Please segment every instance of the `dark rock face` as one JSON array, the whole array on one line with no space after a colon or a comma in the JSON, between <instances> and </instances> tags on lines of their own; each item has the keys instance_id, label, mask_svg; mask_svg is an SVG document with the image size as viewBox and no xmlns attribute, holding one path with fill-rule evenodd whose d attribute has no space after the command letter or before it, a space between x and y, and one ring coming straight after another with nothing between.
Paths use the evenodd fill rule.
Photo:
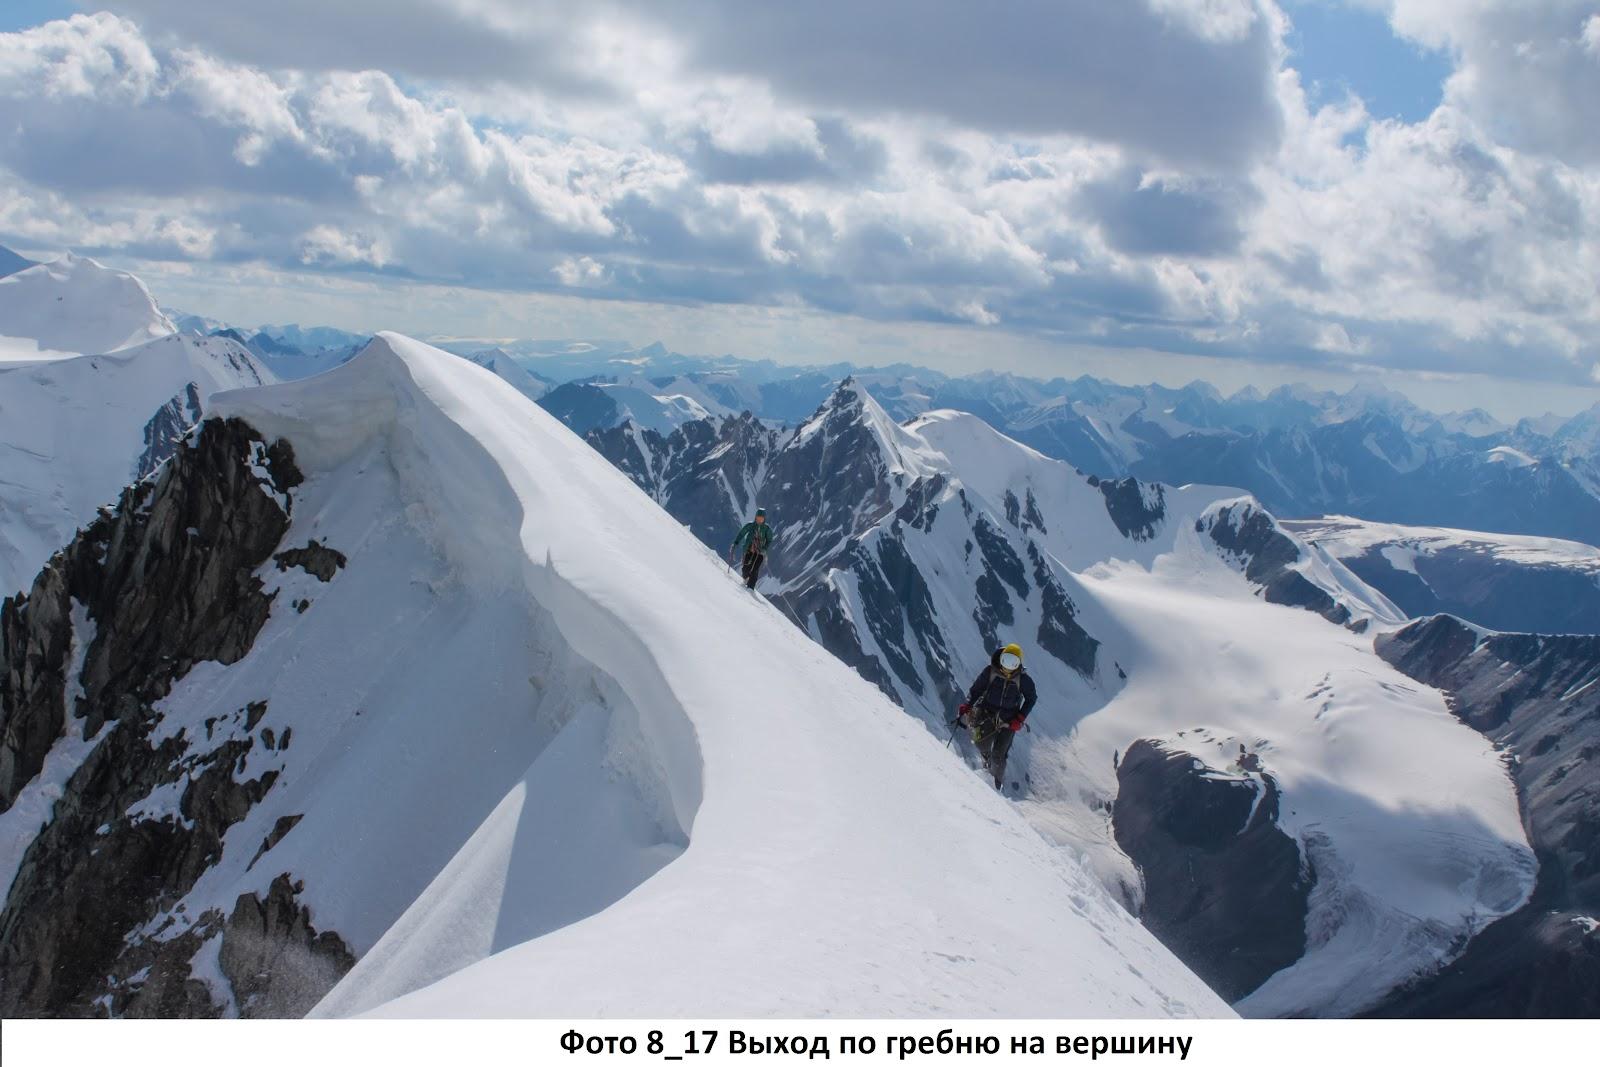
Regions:
<instances>
[{"instance_id":1,"label":"dark rock face","mask_svg":"<svg viewBox=\"0 0 1600 1067\"><path fill-rule=\"evenodd\" d=\"M202 413L200 397L195 383L191 382L157 411L143 428L144 448L136 464L134 475L135 481L144 479L175 452L179 440L200 420Z\"/></svg>"},{"instance_id":2,"label":"dark rock face","mask_svg":"<svg viewBox=\"0 0 1600 1067\"><path fill-rule=\"evenodd\" d=\"M0 911L0 1016L82 1015L128 1008L129 1013L217 1014L220 1010L187 971L208 926L164 942L135 933L184 895L221 855L223 835L273 787L277 771L247 774L248 757L265 738L254 733L271 712L264 701L218 712L203 737L159 736L156 704L199 661L236 662L248 652L274 605L255 572L271 558L289 525L290 492L302 481L287 443L267 444L243 422L210 420L152 478L129 487L115 509L106 511L51 560L27 594L0 605L0 799L7 807L39 772L45 752L68 730L94 743L56 802L51 820L28 847ZM135 815L132 810L162 787L171 787L174 804L165 814ZM297 561L320 567L338 553L319 545ZM297 1001L275 994L260 1000L263 1011ZM92 626L74 627L72 605L78 604ZM299 927L286 919L275 925L299 937ZM320 958L339 960L324 940Z\"/></svg>"},{"instance_id":3,"label":"dark rock face","mask_svg":"<svg viewBox=\"0 0 1600 1067\"><path fill-rule=\"evenodd\" d=\"M847 378L798 430L773 430L750 415L686 423L667 435L626 425L588 433L586 440L719 555L757 504L766 507L777 535L766 572L785 586L772 603L832 652L896 701L948 708L958 701L968 679L957 679L953 632L970 642L967 619L940 618L940 583L958 580L919 553L923 537L936 537L962 549L965 568L958 577L986 651L1030 612L1039 620L1035 638L1041 649L1089 679L1096 675L1098 641L1085 631L1057 563L1044 557L1029 535L1048 532L1048 521L1031 486L1005 490L995 515L976 507L962 486L944 472L911 474L884 428L886 417L864 389ZM1163 492L1131 481L1106 490L1129 528L1146 536L1165 518Z\"/></svg>"},{"instance_id":4,"label":"dark rock face","mask_svg":"<svg viewBox=\"0 0 1600 1067\"><path fill-rule=\"evenodd\" d=\"M1524 826L1540 864L1534 895L1522 909L1488 927L1447 968L1396 993L1374 1014L1431 1017L1593 1017L1600 1014L1600 932L1593 921L1600 916L1600 637L1499 634L1480 632L1449 616L1437 616L1376 639L1381 657L1418 681L1445 690L1455 714L1512 755L1511 772L1519 794Z\"/></svg>"},{"instance_id":5,"label":"dark rock face","mask_svg":"<svg viewBox=\"0 0 1600 1067\"><path fill-rule=\"evenodd\" d=\"M293 549L275 554L274 559L281 571L297 566L325 582L331 581L337 571L346 565L347 560L344 554L313 539L303 548Z\"/></svg>"},{"instance_id":6,"label":"dark rock face","mask_svg":"<svg viewBox=\"0 0 1600 1067\"><path fill-rule=\"evenodd\" d=\"M22 787L37 774L64 725L67 663L73 641L67 574L49 566L35 581L30 596L9 598L0 604L0 810L10 809Z\"/></svg>"},{"instance_id":7,"label":"dark rock face","mask_svg":"<svg viewBox=\"0 0 1600 1067\"><path fill-rule=\"evenodd\" d=\"M630 425L589 432L586 441L620 469L704 543L724 553L736 532L762 502L755 497L764 464L777 449L779 433L747 413L715 424L710 420L688 422L666 437L653 430L636 430Z\"/></svg>"},{"instance_id":8,"label":"dark rock face","mask_svg":"<svg viewBox=\"0 0 1600 1067\"><path fill-rule=\"evenodd\" d=\"M1108 513L1119 530L1124 536L1136 541L1149 541L1166 515L1164 490L1160 484L1140 482L1132 477L1114 481L1091 479L1091 484L1096 484L1105 499Z\"/></svg>"},{"instance_id":9,"label":"dark rock face","mask_svg":"<svg viewBox=\"0 0 1600 1067\"><path fill-rule=\"evenodd\" d=\"M265 901L253 894L240 895L222 935L218 961L236 996L241 1017L296 1018L304 1016L355 964L354 956L338 935L314 930L308 910L294 899L304 887L284 874L274 878Z\"/></svg>"},{"instance_id":10,"label":"dark rock face","mask_svg":"<svg viewBox=\"0 0 1600 1067\"><path fill-rule=\"evenodd\" d=\"M1049 568L1035 544L1030 540L1027 546L1035 580L1041 591L1041 621L1037 636L1040 646L1086 678L1092 677L1095 673L1100 642L1089 634L1076 619L1078 609Z\"/></svg>"},{"instance_id":11,"label":"dark rock face","mask_svg":"<svg viewBox=\"0 0 1600 1067\"><path fill-rule=\"evenodd\" d=\"M595 428L612 426L618 422L619 414L616 402L602 387L586 382L570 382L556 387L536 402L581 435Z\"/></svg>"},{"instance_id":12,"label":"dark rock face","mask_svg":"<svg viewBox=\"0 0 1600 1067\"><path fill-rule=\"evenodd\" d=\"M1246 578L1262 588L1262 595L1266 602L1310 610L1337 624L1348 624L1352 617L1349 609L1292 567L1301 560L1301 549L1266 512L1247 502L1224 507L1196 524L1197 533L1208 534L1218 546L1243 564Z\"/></svg>"},{"instance_id":13,"label":"dark rock face","mask_svg":"<svg viewBox=\"0 0 1600 1067\"><path fill-rule=\"evenodd\" d=\"M1133 743L1118 766L1119 791L1112 810L1115 840L1141 869L1146 890L1141 920L1170 949L1230 1003L1259 987L1269 976L1300 958L1306 949L1305 925L1309 896L1315 880L1294 841L1278 827L1279 789L1270 774L1213 774L1193 755L1147 739Z\"/></svg>"},{"instance_id":14,"label":"dark rock face","mask_svg":"<svg viewBox=\"0 0 1600 1067\"><path fill-rule=\"evenodd\" d=\"M865 396L847 378L833 398L812 419L821 422L806 437L790 437L770 460L763 484L772 488L767 508L784 546L771 563L772 574L787 580L808 572L846 541L861 536L889 515L894 508L894 488L906 484L903 473L889 471L888 460L870 428Z\"/></svg>"}]
</instances>

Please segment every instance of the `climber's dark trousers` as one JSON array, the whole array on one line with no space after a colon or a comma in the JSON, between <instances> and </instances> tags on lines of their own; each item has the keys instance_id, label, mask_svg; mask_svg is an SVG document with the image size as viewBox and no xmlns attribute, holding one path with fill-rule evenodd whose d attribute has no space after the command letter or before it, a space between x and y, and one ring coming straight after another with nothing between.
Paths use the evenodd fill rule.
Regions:
<instances>
[{"instance_id":1,"label":"climber's dark trousers","mask_svg":"<svg viewBox=\"0 0 1600 1067\"><path fill-rule=\"evenodd\" d=\"M1015 735L1008 725L998 723L997 726L981 732L977 744L978 749L995 782L997 789L1002 787L1009 750L1013 742Z\"/></svg>"},{"instance_id":2,"label":"climber's dark trousers","mask_svg":"<svg viewBox=\"0 0 1600 1067\"><path fill-rule=\"evenodd\" d=\"M755 588L764 559L764 555L752 552L748 552L744 555L742 573L746 584L751 590Z\"/></svg>"}]
</instances>

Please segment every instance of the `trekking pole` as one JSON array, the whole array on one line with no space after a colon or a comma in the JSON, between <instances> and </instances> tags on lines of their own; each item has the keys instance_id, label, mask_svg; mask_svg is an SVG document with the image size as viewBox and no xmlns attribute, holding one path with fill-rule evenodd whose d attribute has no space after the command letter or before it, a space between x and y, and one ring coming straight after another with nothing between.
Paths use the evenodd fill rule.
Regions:
<instances>
[{"instance_id":1,"label":"trekking pole","mask_svg":"<svg viewBox=\"0 0 1600 1067\"><path fill-rule=\"evenodd\" d=\"M953 740L961 726L959 717L950 723L951 729L950 735L947 741L947 749L953 745Z\"/></svg>"}]
</instances>

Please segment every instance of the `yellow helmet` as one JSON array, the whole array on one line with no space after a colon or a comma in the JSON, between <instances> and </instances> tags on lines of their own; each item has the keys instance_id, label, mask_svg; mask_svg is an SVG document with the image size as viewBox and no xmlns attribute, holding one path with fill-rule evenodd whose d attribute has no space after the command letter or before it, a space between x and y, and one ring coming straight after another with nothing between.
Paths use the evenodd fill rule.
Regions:
<instances>
[{"instance_id":1,"label":"yellow helmet","mask_svg":"<svg viewBox=\"0 0 1600 1067\"><path fill-rule=\"evenodd\" d=\"M1023 656L1021 647L1013 642L1003 647L996 658L1002 668L1008 671L1013 671L1021 667ZM1008 662L1008 657L1014 657L1014 661Z\"/></svg>"}]
</instances>

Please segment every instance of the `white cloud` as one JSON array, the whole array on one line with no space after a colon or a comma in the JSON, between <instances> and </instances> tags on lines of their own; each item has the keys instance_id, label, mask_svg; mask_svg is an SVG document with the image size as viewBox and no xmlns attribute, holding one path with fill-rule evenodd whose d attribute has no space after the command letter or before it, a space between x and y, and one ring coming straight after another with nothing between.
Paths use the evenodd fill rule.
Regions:
<instances>
[{"instance_id":1,"label":"white cloud","mask_svg":"<svg viewBox=\"0 0 1600 1067\"><path fill-rule=\"evenodd\" d=\"M1207 40L1222 42L1236 42L1246 39L1259 19L1266 17L1265 9L1251 0L1149 0L1151 9Z\"/></svg>"},{"instance_id":2,"label":"white cloud","mask_svg":"<svg viewBox=\"0 0 1600 1067\"><path fill-rule=\"evenodd\" d=\"M556 276L563 286L570 288L584 288L602 286L609 280L609 272L603 264L587 256L565 258L550 271Z\"/></svg>"},{"instance_id":3,"label":"white cloud","mask_svg":"<svg viewBox=\"0 0 1600 1067\"><path fill-rule=\"evenodd\" d=\"M423 79L487 86L518 86L572 98L636 100L676 81L704 83L722 76L765 83L772 93L802 108L886 117L914 114L998 134L1076 135L1136 146L1143 155L1215 168L1237 165L1273 151L1280 126L1271 84L1280 26L1273 0L1127 0L1117 3L1079 2L1064 10L1055 0L997 0L978 6L963 0L814 0L806 4L750 4L740 0L607 0L593 4L490 0L281 0L267 6L248 0L106 0L115 9L255 67L353 72L374 61L407 82Z\"/></svg>"},{"instance_id":4,"label":"white cloud","mask_svg":"<svg viewBox=\"0 0 1600 1067\"><path fill-rule=\"evenodd\" d=\"M389 253L382 239L345 232L331 225L318 225L303 235L300 241L300 260L308 265L368 266L381 269L390 261Z\"/></svg>"},{"instance_id":5,"label":"white cloud","mask_svg":"<svg viewBox=\"0 0 1600 1067\"><path fill-rule=\"evenodd\" d=\"M87 97L103 93L141 100L153 90L160 69L154 54L134 24L106 13L75 15L66 20L52 22L24 32L0 34L0 91L9 94L36 94L55 97Z\"/></svg>"},{"instance_id":6,"label":"white cloud","mask_svg":"<svg viewBox=\"0 0 1600 1067\"><path fill-rule=\"evenodd\" d=\"M292 91L264 73L249 68L226 65L201 52L190 49L180 49L174 53L171 89L189 95L197 114L242 129L234 151L235 158L249 167L258 164L269 147L278 140L303 141L304 136L291 105Z\"/></svg>"},{"instance_id":7,"label":"white cloud","mask_svg":"<svg viewBox=\"0 0 1600 1067\"><path fill-rule=\"evenodd\" d=\"M1455 367L1586 381L1600 319L1600 175L1576 136L1554 150L1568 117L1525 139L1502 134L1503 77L1523 61L1484 51L1487 27L1509 17L1499 0L1396 0L1395 23L1462 52L1462 67L1438 112L1420 124L1373 120L1354 97L1314 109L1284 61L1282 13L1266 0L1159 0L1080 11L1112 75L1043 70L1060 12L1016 0L1000 43L1034 37L1006 71L994 41L961 53L960 14L923 14L876 68L822 86L804 64L846 55L851 41L816 20L846 17L842 7L751 12L752 26L641 35L640 20L718 12L713 0L678 0L650 15L625 4L587 23L497 0L396 0L390 48L294 57L205 15L174 45L104 14L0 38L0 241L325 273L383 271L485 290L586 292L616 300L826 311L891 323L923 321L1259 359ZM416 55L430 25L444 52L497 25L518 41L564 41L593 66L590 82L458 71L458 60ZM1581 44L1594 20L1529 20L1540 49L1564 49L1600 70ZM759 71L763 32L817 47ZM861 42L876 43L907 10L890 0L866 13ZM291 35L313 6L284 0L277 28L248 15L261 34ZM1169 48L1135 72L1122 67L1153 33ZM1006 90L1040 93L1011 122L997 116ZM397 63L391 71L344 69L371 54ZM157 21L182 6L139 0ZM1220 63L1234 81L1197 86ZM983 98L955 102L950 85Z\"/></svg>"},{"instance_id":8,"label":"white cloud","mask_svg":"<svg viewBox=\"0 0 1600 1067\"><path fill-rule=\"evenodd\" d=\"M1472 116L1505 145L1578 163L1600 162L1600 68L1592 42L1600 37L1594 0L1392 0L1392 25L1399 32L1429 46L1449 48L1458 56L1458 67L1446 86L1446 101Z\"/></svg>"}]
</instances>

